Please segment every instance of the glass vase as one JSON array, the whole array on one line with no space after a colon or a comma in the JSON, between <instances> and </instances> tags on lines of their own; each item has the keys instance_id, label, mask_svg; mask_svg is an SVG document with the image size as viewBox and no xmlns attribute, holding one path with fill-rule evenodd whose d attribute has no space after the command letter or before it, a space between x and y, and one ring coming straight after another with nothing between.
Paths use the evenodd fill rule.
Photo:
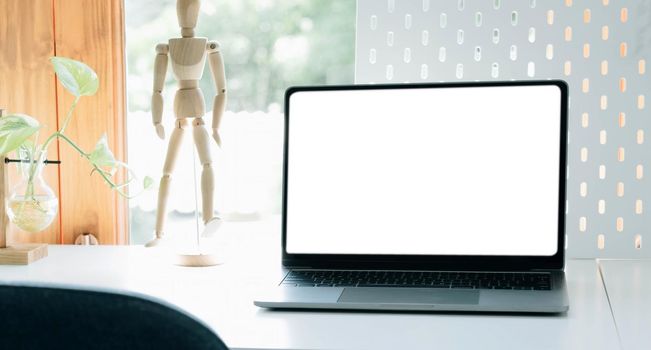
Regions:
<instances>
[{"instance_id":1,"label":"glass vase","mask_svg":"<svg viewBox=\"0 0 651 350\"><path fill-rule=\"evenodd\" d=\"M21 180L11 191L6 203L7 213L10 221L22 230L33 233L42 231L52 223L58 211L58 199L52 189L44 180L42 176L42 172L44 168L46 156L46 152L38 151L34 155L22 148L18 153L18 157L21 161L18 165L21 176Z\"/></svg>"}]
</instances>

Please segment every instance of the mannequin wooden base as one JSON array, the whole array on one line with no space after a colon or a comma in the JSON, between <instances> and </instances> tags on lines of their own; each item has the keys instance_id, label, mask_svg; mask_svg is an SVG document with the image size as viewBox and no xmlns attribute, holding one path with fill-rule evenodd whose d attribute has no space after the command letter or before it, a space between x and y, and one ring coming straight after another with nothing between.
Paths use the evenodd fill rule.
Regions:
<instances>
[{"instance_id":1,"label":"mannequin wooden base","mask_svg":"<svg viewBox=\"0 0 651 350\"><path fill-rule=\"evenodd\" d=\"M219 265L224 263L223 259L214 254L178 254L176 258L175 264L180 266L195 267L202 267Z\"/></svg>"},{"instance_id":2,"label":"mannequin wooden base","mask_svg":"<svg viewBox=\"0 0 651 350\"><path fill-rule=\"evenodd\" d=\"M0 265L27 265L47 256L48 252L47 244L21 244L19 245L15 245L4 248L0 248Z\"/></svg>"}]
</instances>

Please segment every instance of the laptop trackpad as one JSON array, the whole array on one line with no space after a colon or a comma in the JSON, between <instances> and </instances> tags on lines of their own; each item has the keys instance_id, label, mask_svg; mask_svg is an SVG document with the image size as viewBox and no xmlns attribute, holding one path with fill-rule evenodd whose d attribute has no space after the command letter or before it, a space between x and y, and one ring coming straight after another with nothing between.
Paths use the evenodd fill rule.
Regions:
<instances>
[{"instance_id":1,"label":"laptop trackpad","mask_svg":"<svg viewBox=\"0 0 651 350\"><path fill-rule=\"evenodd\" d=\"M479 298L479 291L475 290L458 290L433 289L399 288L345 288L338 300L339 303L370 303L395 304L478 304Z\"/></svg>"}]
</instances>

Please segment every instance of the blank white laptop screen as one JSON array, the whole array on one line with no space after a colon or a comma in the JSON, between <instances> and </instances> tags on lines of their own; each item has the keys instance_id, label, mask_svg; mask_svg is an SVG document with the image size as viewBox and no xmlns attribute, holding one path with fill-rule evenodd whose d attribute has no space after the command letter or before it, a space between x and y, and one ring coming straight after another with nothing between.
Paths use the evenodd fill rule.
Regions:
<instances>
[{"instance_id":1,"label":"blank white laptop screen","mask_svg":"<svg viewBox=\"0 0 651 350\"><path fill-rule=\"evenodd\" d=\"M559 167L561 114L561 90L555 85L510 86L318 91L297 91L290 96L289 111L286 247L287 253L302 254L498 255L550 256L556 254L558 241Z\"/></svg>"}]
</instances>

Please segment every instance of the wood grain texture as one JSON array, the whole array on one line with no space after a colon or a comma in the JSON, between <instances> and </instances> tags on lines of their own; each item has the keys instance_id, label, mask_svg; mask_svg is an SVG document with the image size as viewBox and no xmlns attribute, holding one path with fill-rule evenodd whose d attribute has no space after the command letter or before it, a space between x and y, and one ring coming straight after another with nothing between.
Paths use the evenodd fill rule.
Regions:
<instances>
[{"instance_id":1,"label":"wood grain texture","mask_svg":"<svg viewBox=\"0 0 651 350\"><path fill-rule=\"evenodd\" d=\"M37 119L45 126L40 135L45 137L56 130L57 124L55 77L48 60L55 52L52 0L1 0L0 5L0 13L2 17L0 24L0 108L6 109L6 113L25 113ZM57 217L49 228L39 233L30 233L22 232L12 225L9 230L7 239L10 243L27 242L60 243L60 217ZM58 196L59 169L55 166L47 166L44 171L44 178ZM19 176L15 167L11 166L9 174L10 187L18 182ZM54 142L49 149L48 159L58 159L58 143Z\"/></svg>"},{"instance_id":2,"label":"wood grain texture","mask_svg":"<svg viewBox=\"0 0 651 350\"><path fill-rule=\"evenodd\" d=\"M0 249L6 248L7 239L7 230L9 223L8 217L6 213L6 204L5 200L8 194L8 172L7 165L4 161L5 156L0 156L0 221ZM0 118L2 118L4 113L4 109L0 109Z\"/></svg>"},{"instance_id":3,"label":"wood grain texture","mask_svg":"<svg viewBox=\"0 0 651 350\"><path fill-rule=\"evenodd\" d=\"M33 244L19 244L4 248L0 248L0 265L27 265L48 256L48 244Z\"/></svg>"},{"instance_id":4,"label":"wood grain texture","mask_svg":"<svg viewBox=\"0 0 651 350\"><path fill-rule=\"evenodd\" d=\"M118 0L54 0L55 20L55 35L57 55L64 56L83 61L96 71L100 80L99 91L95 96L82 98L73 118L66 131L67 135L87 151L92 150L100 137L106 132L109 144L117 159L126 161L125 138L125 98L124 83L125 75L123 2ZM63 243L72 244L77 236L87 232L97 236L101 244L127 244L128 240L127 202L108 187L98 175L90 175L90 165L66 146L62 145L61 156L62 164L60 182L61 208L61 226L63 234ZM58 115L63 116L74 99L58 85Z\"/></svg>"}]
</instances>

